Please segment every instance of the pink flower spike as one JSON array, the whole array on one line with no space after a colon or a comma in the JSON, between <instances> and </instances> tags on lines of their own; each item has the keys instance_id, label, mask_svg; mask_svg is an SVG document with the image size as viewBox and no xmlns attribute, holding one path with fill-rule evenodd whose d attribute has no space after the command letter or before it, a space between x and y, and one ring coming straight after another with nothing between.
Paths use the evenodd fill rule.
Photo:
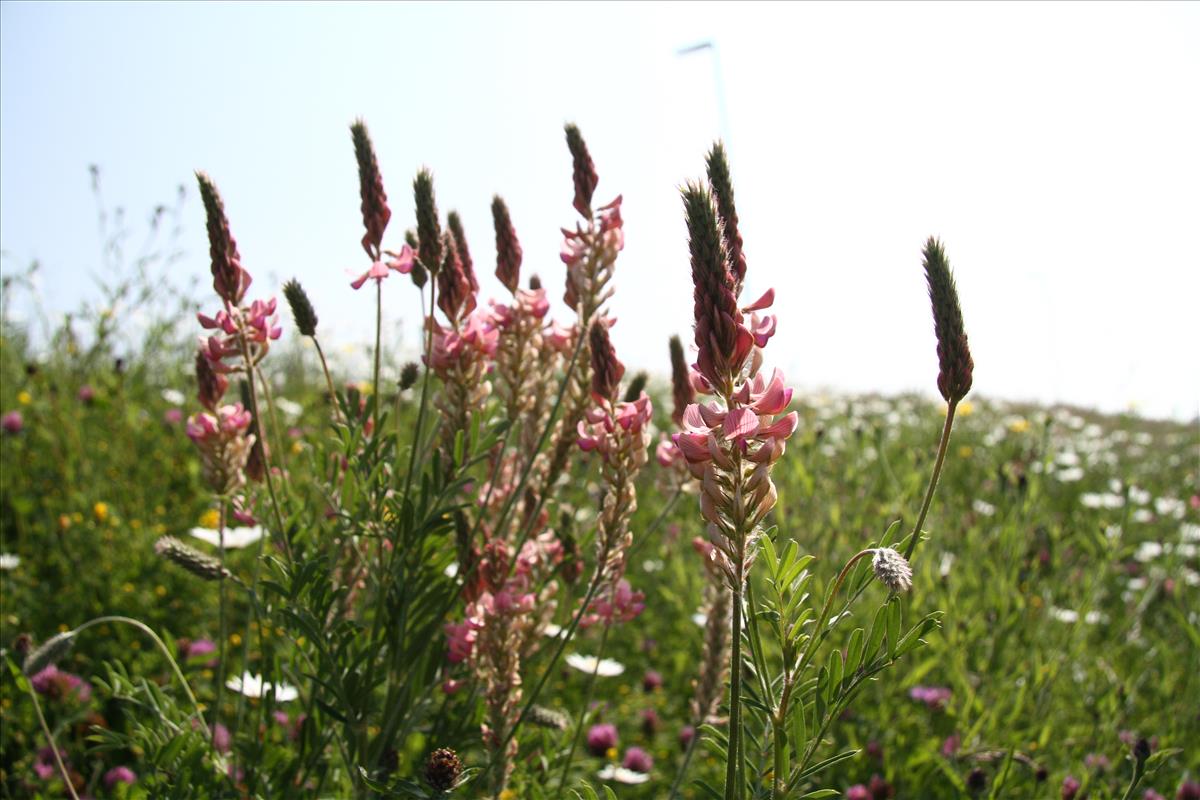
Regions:
<instances>
[{"instance_id":1,"label":"pink flower spike","mask_svg":"<svg viewBox=\"0 0 1200 800\"><path fill-rule=\"evenodd\" d=\"M377 261L372 263L371 267L358 278L351 282L352 289L359 290L369 277L381 282L389 273L388 266L382 262Z\"/></svg>"},{"instance_id":2,"label":"pink flower spike","mask_svg":"<svg viewBox=\"0 0 1200 800\"><path fill-rule=\"evenodd\" d=\"M388 252L387 254L394 257L386 263L388 268L404 274L410 274L414 263L414 253L410 245L404 244L399 253L394 253Z\"/></svg>"},{"instance_id":3,"label":"pink flower spike","mask_svg":"<svg viewBox=\"0 0 1200 800\"><path fill-rule=\"evenodd\" d=\"M723 433L726 438L737 441L742 441L753 436L759 429L759 420L757 415L749 408L744 407L731 410L726 416L723 427Z\"/></svg>"},{"instance_id":4,"label":"pink flower spike","mask_svg":"<svg viewBox=\"0 0 1200 800\"><path fill-rule=\"evenodd\" d=\"M750 312L768 308L773 304L775 295L774 289L770 288L757 300L742 309L743 312Z\"/></svg>"}]
</instances>

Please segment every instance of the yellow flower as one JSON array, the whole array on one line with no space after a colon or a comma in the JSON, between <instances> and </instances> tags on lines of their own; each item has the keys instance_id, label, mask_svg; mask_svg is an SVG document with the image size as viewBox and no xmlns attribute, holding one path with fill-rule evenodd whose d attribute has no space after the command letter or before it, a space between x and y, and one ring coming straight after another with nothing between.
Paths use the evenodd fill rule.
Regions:
<instances>
[{"instance_id":1,"label":"yellow flower","mask_svg":"<svg viewBox=\"0 0 1200 800\"><path fill-rule=\"evenodd\" d=\"M959 448L958 453L959 457L963 459L969 459L973 454L973 448L966 445L964 445Z\"/></svg>"},{"instance_id":2,"label":"yellow flower","mask_svg":"<svg viewBox=\"0 0 1200 800\"><path fill-rule=\"evenodd\" d=\"M132 583L126 582L121 586L123 593L131 593L136 589Z\"/></svg>"},{"instance_id":3,"label":"yellow flower","mask_svg":"<svg viewBox=\"0 0 1200 800\"><path fill-rule=\"evenodd\" d=\"M211 508L202 513L199 519L199 526L204 528L216 530L219 524L219 512L215 509Z\"/></svg>"},{"instance_id":4,"label":"yellow flower","mask_svg":"<svg viewBox=\"0 0 1200 800\"><path fill-rule=\"evenodd\" d=\"M610 747L605 754L606 758L610 760L615 760L618 755L618 750L614 747Z\"/></svg>"},{"instance_id":5,"label":"yellow flower","mask_svg":"<svg viewBox=\"0 0 1200 800\"><path fill-rule=\"evenodd\" d=\"M18 404L24 405L28 405L32 402L32 398L30 394L26 391L21 391L17 396Z\"/></svg>"},{"instance_id":6,"label":"yellow flower","mask_svg":"<svg viewBox=\"0 0 1200 800\"><path fill-rule=\"evenodd\" d=\"M242 637L236 633L232 633L229 637L229 641L231 645L235 646L239 646L242 641Z\"/></svg>"},{"instance_id":7,"label":"yellow flower","mask_svg":"<svg viewBox=\"0 0 1200 800\"><path fill-rule=\"evenodd\" d=\"M1024 433L1029 429L1030 423L1025 418L1019 418L1009 423L1009 430L1013 433Z\"/></svg>"},{"instance_id":8,"label":"yellow flower","mask_svg":"<svg viewBox=\"0 0 1200 800\"><path fill-rule=\"evenodd\" d=\"M974 409L973 403L965 400L959 403L957 410L957 415L963 417L969 416L973 413Z\"/></svg>"},{"instance_id":9,"label":"yellow flower","mask_svg":"<svg viewBox=\"0 0 1200 800\"><path fill-rule=\"evenodd\" d=\"M71 518L66 514L61 514L58 519L58 523L61 530L66 530L70 528L72 524Z\"/></svg>"},{"instance_id":10,"label":"yellow flower","mask_svg":"<svg viewBox=\"0 0 1200 800\"><path fill-rule=\"evenodd\" d=\"M102 523L106 522L109 516L109 508L106 503L101 501L95 503L92 510L94 516L98 522Z\"/></svg>"},{"instance_id":11,"label":"yellow flower","mask_svg":"<svg viewBox=\"0 0 1200 800\"><path fill-rule=\"evenodd\" d=\"M297 455L303 452L304 446L302 442L298 441L294 441L291 446L291 450L292 454Z\"/></svg>"},{"instance_id":12,"label":"yellow flower","mask_svg":"<svg viewBox=\"0 0 1200 800\"><path fill-rule=\"evenodd\" d=\"M154 591L156 595L161 598L166 596L167 591L164 585L159 585L155 587Z\"/></svg>"},{"instance_id":13,"label":"yellow flower","mask_svg":"<svg viewBox=\"0 0 1200 800\"><path fill-rule=\"evenodd\" d=\"M516 796L515 792L510 789L506 789L501 792L499 796L500 800L515 800Z\"/></svg>"}]
</instances>

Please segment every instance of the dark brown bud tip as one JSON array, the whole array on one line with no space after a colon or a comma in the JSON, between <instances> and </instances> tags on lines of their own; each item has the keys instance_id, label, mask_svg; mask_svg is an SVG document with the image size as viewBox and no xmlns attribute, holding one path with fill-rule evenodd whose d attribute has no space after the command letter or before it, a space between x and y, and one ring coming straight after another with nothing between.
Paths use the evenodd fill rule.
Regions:
<instances>
[{"instance_id":1,"label":"dark brown bud tip","mask_svg":"<svg viewBox=\"0 0 1200 800\"><path fill-rule=\"evenodd\" d=\"M640 397L646 386L648 381L648 374L643 371L639 371L633 377L629 383L622 401L630 403L635 402Z\"/></svg>"},{"instance_id":2,"label":"dark brown bud tip","mask_svg":"<svg viewBox=\"0 0 1200 800\"><path fill-rule=\"evenodd\" d=\"M523 253L515 232L507 206L501 197L494 196L492 208L497 256L496 276L510 292L516 292L519 285L519 272L523 257Z\"/></svg>"},{"instance_id":3,"label":"dark brown bud tip","mask_svg":"<svg viewBox=\"0 0 1200 800\"><path fill-rule=\"evenodd\" d=\"M434 193L432 173L427 169L422 169L414 180L414 190L415 210L417 221L418 257L427 270L436 276L442 260L442 235Z\"/></svg>"},{"instance_id":4,"label":"dark brown bud tip","mask_svg":"<svg viewBox=\"0 0 1200 800\"><path fill-rule=\"evenodd\" d=\"M927 241L924 251L924 265L934 318L939 362L938 390L947 402L958 403L971 389L973 377L973 363L964 326L955 282L942 245L939 241L932 237Z\"/></svg>"},{"instance_id":5,"label":"dark brown bud tip","mask_svg":"<svg viewBox=\"0 0 1200 800\"><path fill-rule=\"evenodd\" d=\"M211 269L214 289L220 297L235 306L239 304L251 282L251 276L241 267L239 252L230 228L221 197L210 177L201 171L196 174L202 201L206 214L206 224L210 247Z\"/></svg>"},{"instance_id":6,"label":"dark brown bud tip","mask_svg":"<svg viewBox=\"0 0 1200 800\"><path fill-rule=\"evenodd\" d=\"M448 215L447 222L456 246L464 275L470 284L473 291L478 292L479 286L475 274L462 223L457 211L451 211Z\"/></svg>"},{"instance_id":7,"label":"dark brown bud tip","mask_svg":"<svg viewBox=\"0 0 1200 800\"><path fill-rule=\"evenodd\" d=\"M303 288L294 278L283 285L283 291L292 313L297 328L302 335L311 337L315 335L318 319L310 300Z\"/></svg>"},{"instance_id":8,"label":"dark brown bud tip","mask_svg":"<svg viewBox=\"0 0 1200 800\"><path fill-rule=\"evenodd\" d=\"M198 389L197 394L200 404L209 411L215 413L228 387L228 380L221 374L214 370L211 363L203 352L197 352L195 359L195 370Z\"/></svg>"},{"instance_id":9,"label":"dark brown bud tip","mask_svg":"<svg viewBox=\"0 0 1200 800\"><path fill-rule=\"evenodd\" d=\"M591 202L598 180L595 168L583 138L577 126L573 124L566 124L565 129L568 147L573 159L573 177L575 190L574 207L584 217L590 220L592 216Z\"/></svg>"},{"instance_id":10,"label":"dark brown bud tip","mask_svg":"<svg viewBox=\"0 0 1200 800\"><path fill-rule=\"evenodd\" d=\"M383 236L391 214L387 204L387 199L373 146L364 122L360 119L351 124L351 130L358 170L360 187L361 209L366 232L362 239L362 244L369 257L377 260L380 256Z\"/></svg>"},{"instance_id":11,"label":"dark brown bud tip","mask_svg":"<svg viewBox=\"0 0 1200 800\"><path fill-rule=\"evenodd\" d=\"M414 386L419 376L420 368L416 362L408 362L403 366L398 384L401 391L405 391Z\"/></svg>"},{"instance_id":12,"label":"dark brown bud tip","mask_svg":"<svg viewBox=\"0 0 1200 800\"><path fill-rule=\"evenodd\" d=\"M671 365L672 371L672 387L673 405L672 418L676 425L681 426L684 413L688 405L694 403L695 391L690 379L690 372L686 362L682 343L679 336L672 336L669 343Z\"/></svg>"},{"instance_id":13,"label":"dark brown bud tip","mask_svg":"<svg viewBox=\"0 0 1200 800\"><path fill-rule=\"evenodd\" d=\"M734 203L734 194L726 152L722 143L716 142L709 154L707 160L707 171L723 230L724 241L729 257L729 267L737 295L746 273L746 265L736 209Z\"/></svg>"},{"instance_id":14,"label":"dark brown bud tip","mask_svg":"<svg viewBox=\"0 0 1200 800\"><path fill-rule=\"evenodd\" d=\"M608 334L608 321L603 318L598 318L592 323L589 333L589 342L591 354L592 378L592 392L594 396L612 401L615 397L621 379L626 369L618 359Z\"/></svg>"}]
</instances>

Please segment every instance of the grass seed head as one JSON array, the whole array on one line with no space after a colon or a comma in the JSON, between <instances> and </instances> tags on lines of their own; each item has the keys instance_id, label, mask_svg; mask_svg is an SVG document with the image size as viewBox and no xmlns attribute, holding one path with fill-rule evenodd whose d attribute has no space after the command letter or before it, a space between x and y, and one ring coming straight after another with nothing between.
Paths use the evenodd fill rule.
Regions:
<instances>
[{"instance_id":1,"label":"grass seed head","mask_svg":"<svg viewBox=\"0 0 1200 800\"><path fill-rule=\"evenodd\" d=\"M172 536L163 536L155 543L155 551L160 556L198 577L205 580L216 580L227 577L231 577L232 573L222 565L218 559L203 553Z\"/></svg>"},{"instance_id":2,"label":"grass seed head","mask_svg":"<svg viewBox=\"0 0 1200 800\"><path fill-rule=\"evenodd\" d=\"M68 631L55 635L28 654L23 662L22 670L26 676L33 676L62 659L72 648L75 635L74 631Z\"/></svg>"},{"instance_id":3,"label":"grass seed head","mask_svg":"<svg viewBox=\"0 0 1200 800\"><path fill-rule=\"evenodd\" d=\"M311 337L315 335L318 319L310 300L303 288L294 278L283 285L283 292L291 310L297 328L302 335Z\"/></svg>"}]
</instances>

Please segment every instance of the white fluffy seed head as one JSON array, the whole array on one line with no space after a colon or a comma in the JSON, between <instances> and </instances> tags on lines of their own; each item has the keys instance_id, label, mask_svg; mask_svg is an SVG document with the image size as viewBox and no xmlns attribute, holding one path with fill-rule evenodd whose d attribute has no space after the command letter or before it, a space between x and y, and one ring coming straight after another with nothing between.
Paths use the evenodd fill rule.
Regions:
<instances>
[{"instance_id":1,"label":"white fluffy seed head","mask_svg":"<svg viewBox=\"0 0 1200 800\"><path fill-rule=\"evenodd\" d=\"M898 552L891 548L879 548L874 551L872 564L875 575L888 589L894 592L903 592L909 590L912 584L912 570L907 560Z\"/></svg>"}]
</instances>

